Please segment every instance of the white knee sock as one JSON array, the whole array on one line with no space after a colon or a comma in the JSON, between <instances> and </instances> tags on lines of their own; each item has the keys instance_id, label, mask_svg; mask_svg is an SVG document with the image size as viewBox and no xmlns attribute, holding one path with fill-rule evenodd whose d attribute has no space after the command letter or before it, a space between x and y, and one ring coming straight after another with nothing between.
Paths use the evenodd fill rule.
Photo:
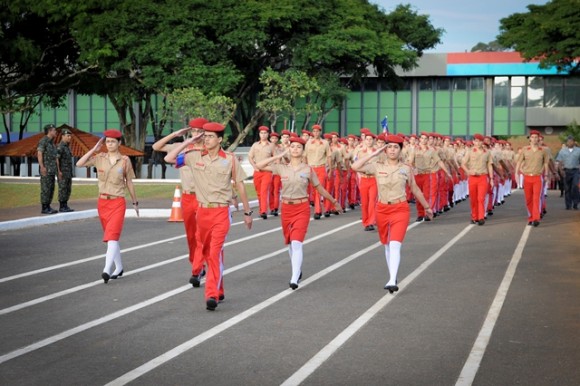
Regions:
<instances>
[{"instance_id":1,"label":"white knee sock","mask_svg":"<svg viewBox=\"0 0 580 386\"><path fill-rule=\"evenodd\" d=\"M389 244L386 244L384 245L385 249L385 256L388 269L390 270L389 252Z\"/></svg>"},{"instance_id":2,"label":"white knee sock","mask_svg":"<svg viewBox=\"0 0 580 386\"><path fill-rule=\"evenodd\" d=\"M300 276L303 259L303 243L298 241L291 241L292 256L291 257L292 271L292 275L291 282L297 284Z\"/></svg>"},{"instance_id":3,"label":"white knee sock","mask_svg":"<svg viewBox=\"0 0 580 386\"><path fill-rule=\"evenodd\" d=\"M392 241L388 243L389 251L389 269L390 277L387 285L397 285L397 279L398 269L400 264L400 260L401 242L396 241Z\"/></svg>"},{"instance_id":4,"label":"white knee sock","mask_svg":"<svg viewBox=\"0 0 580 386\"><path fill-rule=\"evenodd\" d=\"M118 241L112 240L107 242L107 248L105 266L103 271L110 275L113 269L113 265L114 263L117 267L119 263L122 270L122 263L120 263L120 249Z\"/></svg>"}]
</instances>

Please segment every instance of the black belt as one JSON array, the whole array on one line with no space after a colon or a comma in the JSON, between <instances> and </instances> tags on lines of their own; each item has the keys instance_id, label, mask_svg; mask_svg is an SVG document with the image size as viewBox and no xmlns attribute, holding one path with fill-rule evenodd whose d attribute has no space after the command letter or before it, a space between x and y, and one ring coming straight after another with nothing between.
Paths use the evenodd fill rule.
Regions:
<instances>
[{"instance_id":1,"label":"black belt","mask_svg":"<svg viewBox=\"0 0 580 386\"><path fill-rule=\"evenodd\" d=\"M576 171L579 169L577 168L564 168L564 171Z\"/></svg>"}]
</instances>

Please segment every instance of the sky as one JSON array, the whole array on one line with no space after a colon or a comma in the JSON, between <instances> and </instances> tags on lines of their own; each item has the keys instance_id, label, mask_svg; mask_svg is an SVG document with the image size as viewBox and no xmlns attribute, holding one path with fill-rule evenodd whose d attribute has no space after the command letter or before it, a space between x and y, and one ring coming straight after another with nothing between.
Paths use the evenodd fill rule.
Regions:
<instances>
[{"instance_id":1,"label":"sky","mask_svg":"<svg viewBox=\"0 0 580 386\"><path fill-rule=\"evenodd\" d=\"M474 0L405 0L398 1L389 0L370 0L370 2L378 5L388 12L392 11L399 4L411 4L412 8L419 14L428 14L432 25L436 28L442 28L446 31L441 38L442 42L433 49L425 51L432 53L459 52L468 52L479 42L489 43L494 40L499 33L500 19L515 13L528 13L527 5L532 4L541 5L546 4L548 0L486 0L482 1Z\"/></svg>"}]
</instances>

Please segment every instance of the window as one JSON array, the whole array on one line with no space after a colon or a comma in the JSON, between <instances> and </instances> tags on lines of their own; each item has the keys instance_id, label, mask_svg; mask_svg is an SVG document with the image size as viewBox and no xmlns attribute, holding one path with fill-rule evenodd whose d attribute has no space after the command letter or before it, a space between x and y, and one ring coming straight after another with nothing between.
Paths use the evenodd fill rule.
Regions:
<instances>
[{"instance_id":1,"label":"window","mask_svg":"<svg viewBox=\"0 0 580 386\"><path fill-rule=\"evenodd\" d=\"M455 78L457 79L453 79L453 83L452 88L454 90L466 90L467 88L467 79L465 78Z\"/></svg>"},{"instance_id":2,"label":"window","mask_svg":"<svg viewBox=\"0 0 580 386\"><path fill-rule=\"evenodd\" d=\"M544 77L528 77L527 102L527 107L543 107L544 89Z\"/></svg>"},{"instance_id":3,"label":"window","mask_svg":"<svg viewBox=\"0 0 580 386\"><path fill-rule=\"evenodd\" d=\"M473 90L483 90L484 88L484 79L480 77L476 77L478 78L471 78L470 81L470 89Z\"/></svg>"},{"instance_id":4,"label":"window","mask_svg":"<svg viewBox=\"0 0 580 386\"><path fill-rule=\"evenodd\" d=\"M580 107L580 77L576 77L574 78L568 78L565 80L564 93L565 102L566 106Z\"/></svg>"},{"instance_id":5,"label":"window","mask_svg":"<svg viewBox=\"0 0 580 386\"><path fill-rule=\"evenodd\" d=\"M427 79L420 79L418 83L419 83L419 89L423 91L426 91L433 90L433 80L429 78Z\"/></svg>"},{"instance_id":6,"label":"window","mask_svg":"<svg viewBox=\"0 0 580 386\"><path fill-rule=\"evenodd\" d=\"M565 105L564 96L563 83L563 79L559 77L546 77L545 94L545 107L561 107Z\"/></svg>"},{"instance_id":7,"label":"window","mask_svg":"<svg viewBox=\"0 0 580 386\"><path fill-rule=\"evenodd\" d=\"M522 76L518 77L512 77L511 80L510 95L511 101L510 105L513 107L523 107L525 99L525 77Z\"/></svg>"},{"instance_id":8,"label":"window","mask_svg":"<svg viewBox=\"0 0 580 386\"><path fill-rule=\"evenodd\" d=\"M494 87L493 91L494 95L493 100L494 98L494 106L498 107L503 106L508 106L508 89L509 81L508 77L495 77L494 80Z\"/></svg>"},{"instance_id":9,"label":"window","mask_svg":"<svg viewBox=\"0 0 580 386\"><path fill-rule=\"evenodd\" d=\"M437 90L449 90L450 88L450 80L447 78L439 78L441 79L437 79Z\"/></svg>"}]
</instances>

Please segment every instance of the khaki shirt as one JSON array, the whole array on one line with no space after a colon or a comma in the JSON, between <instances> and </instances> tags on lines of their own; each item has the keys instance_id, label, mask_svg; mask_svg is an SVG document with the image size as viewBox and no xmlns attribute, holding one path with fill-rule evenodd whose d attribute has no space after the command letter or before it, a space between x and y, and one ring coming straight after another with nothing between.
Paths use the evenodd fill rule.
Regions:
<instances>
[{"instance_id":1,"label":"khaki shirt","mask_svg":"<svg viewBox=\"0 0 580 386\"><path fill-rule=\"evenodd\" d=\"M220 149L216 158L212 160L206 150L202 151L193 151L186 154L185 161L186 165L191 168L194 182L197 199L200 203L206 204L213 203L228 204L232 198L232 180L237 183L245 179L246 175L234 154L226 152Z\"/></svg>"},{"instance_id":2,"label":"khaki shirt","mask_svg":"<svg viewBox=\"0 0 580 386\"><path fill-rule=\"evenodd\" d=\"M492 163L492 159L491 154L488 150L484 149L478 149L474 147L467 150L463 158L462 162L468 170L472 171L474 175L489 175L488 165Z\"/></svg>"},{"instance_id":3,"label":"khaki shirt","mask_svg":"<svg viewBox=\"0 0 580 386\"><path fill-rule=\"evenodd\" d=\"M363 167L363 171L367 174L375 175L377 184L379 201L385 203L406 198L406 186L409 182L412 175L412 169L408 166L400 162L396 165L392 165L380 163L375 163L367 164Z\"/></svg>"},{"instance_id":4,"label":"khaki shirt","mask_svg":"<svg viewBox=\"0 0 580 386\"><path fill-rule=\"evenodd\" d=\"M306 143L305 150L305 156L307 160L308 165L313 166L321 166L326 165L327 161L327 157L331 157L331 152L330 147L328 141L321 139L311 139Z\"/></svg>"},{"instance_id":5,"label":"khaki shirt","mask_svg":"<svg viewBox=\"0 0 580 386\"><path fill-rule=\"evenodd\" d=\"M269 142L267 143L263 143L260 141L253 144L247 156L256 163L258 163L263 160L273 156L274 155L275 145Z\"/></svg>"},{"instance_id":6,"label":"khaki shirt","mask_svg":"<svg viewBox=\"0 0 580 386\"><path fill-rule=\"evenodd\" d=\"M342 170L343 161L342 152L342 147L343 146L339 145L335 147L331 145L331 166L334 168Z\"/></svg>"},{"instance_id":7,"label":"khaki shirt","mask_svg":"<svg viewBox=\"0 0 580 386\"><path fill-rule=\"evenodd\" d=\"M438 168L438 164L441 160L437 153L436 149L429 147L424 150L419 147L415 151L414 157L415 167L419 174L431 173L435 172Z\"/></svg>"},{"instance_id":8,"label":"khaki shirt","mask_svg":"<svg viewBox=\"0 0 580 386\"><path fill-rule=\"evenodd\" d=\"M281 196L285 199L298 199L308 197L308 186L310 182L315 187L319 185L320 183L316 173L314 173L309 165L302 163L296 169L292 165L278 164L274 164L270 166L274 175L280 175L281 185Z\"/></svg>"},{"instance_id":9,"label":"khaki shirt","mask_svg":"<svg viewBox=\"0 0 580 386\"><path fill-rule=\"evenodd\" d=\"M180 167L179 170L180 178L182 187L182 191L185 193L191 194L195 193L195 185L193 177L192 169L189 167ZM204 149L191 147L186 148L186 153L193 151L200 151Z\"/></svg>"},{"instance_id":10,"label":"khaki shirt","mask_svg":"<svg viewBox=\"0 0 580 386\"><path fill-rule=\"evenodd\" d=\"M544 169L544 165L548 163L549 157L547 152L543 148L539 148L534 151L531 146L525 146L522 150L518 157L518 162L523 161L520 167L520 171L525 175L539 175L543 173Z\"/></svg>"},{"instance_id":11,"label":"khaki shirt","mask_svg":"<svg viewBox=\"0 0 580 386\"><path fill-rule=\"evenodd\" d=\"M97 170L99 194L105 194L118 197L124 197L125 195L126 181L132 181L135 177L131 162L127 156L118 156L114 164L110 164L108 153L100 153L89 158L85 166L90 167L94 166Z\"/></svg>"},{"instance_id":12,"label":"khaki shirt","mask_svg":"<svg viewBox=\"0 0 580 386\"><path fill-rule=\"evenodd\" d=\"M362 159L373 153L373 152L377 149L373 148L362 147L360 148L355 149L355 153L353 156L354 159L359 160L357 159ZM374 158L368 161L366 165L378 162L378 157L374 157ZM368 173L363 172L358 173L363 175Z\"/></svg>"}]
</instances>

